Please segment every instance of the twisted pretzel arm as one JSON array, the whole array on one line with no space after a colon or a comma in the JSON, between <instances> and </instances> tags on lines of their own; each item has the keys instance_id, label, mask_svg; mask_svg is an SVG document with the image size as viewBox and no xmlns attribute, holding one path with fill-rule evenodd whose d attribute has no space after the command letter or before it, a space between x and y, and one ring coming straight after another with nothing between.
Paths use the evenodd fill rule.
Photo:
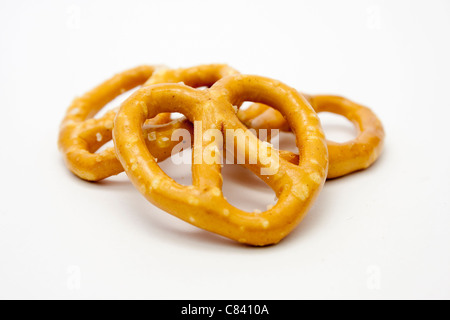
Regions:
<instances>
[{"instance_id":1,"label":"twisted pretzel arm","mask_svg":"<svg viewBox=\"0 0 450 320\"><path fill-rule=\"evenodd\" d=\"M289 132L290 128L286 120L281 113L265 104L259 103L253 103L249 108L245 109L240 109L238 112L238 116L241 122L245 124L248 128L259 129L277 129L285 132Z\"/></svg>"},{"instance_id":2,"label":"twisted pretzel arm","mask_svg":"<svg viewBox=\"0 0 450 320\"><path fill-rule=\"evenodd\" d=\"M225 64L210 64L208 65L201 65L189 68L171 69L161 69L152 76L152 84L173 83L181 82L188 86L195 88L202 87L211 87L214 83L227 76L240 73L238 71Z\"/></svg>"},{"instance_id":3,"label":"twisted pretzel arm","mask_svg":"<svg viewBox=\"0 0 450 320\"><path fill-rule=\"evenodd\" d=\"M312 96L304 95L308 100L316 112L330 112L342 115L352 122L358 130L357 138L344 143L339 143L327 140L329 156L329 165L328 178L334 178L346 175L353 172L367 168L373 164L378 158L381 153L385 134L381 122L375 114L368 108L353 102L345 98L337 96L323 95ZM282 131L290 131L289 125L284 117L278 111L263 104L253 104L246 110L239 110L238 116L248 127L258 129L278 129ZM293 153L281 150L280 155L287 160L296 163L299 157Z\"/></svg>"}]
</instances>

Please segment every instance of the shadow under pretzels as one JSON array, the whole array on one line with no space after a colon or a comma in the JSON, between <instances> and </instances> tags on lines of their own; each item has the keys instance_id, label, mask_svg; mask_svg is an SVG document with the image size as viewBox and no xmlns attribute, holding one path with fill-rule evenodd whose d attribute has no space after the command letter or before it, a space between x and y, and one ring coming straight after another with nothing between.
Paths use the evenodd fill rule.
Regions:
<instances>
[{"instance_id":1,"label":"shadow under pretzels","mask_svg":"<svg viewBox=\"0 0 450 320\"><path fill-rule=\"evenodd\" d=\"M74 180L78 181L80 186L90 189L94 192L104 192L117 194L115 198L124 199L118 202L123 212L131 215L139 225L145 225L151 233L156 235L164 241L173 241L178 245L196 246L205 249L218 246L236 248L253 248L192 226L166 213L147 202L133 186L124 173L96 183L85 182L68 173ZM267 205L276 203L275 194L269 187L250 171L239 165L224 165L223 172L224 183L223 191L229 202L239 208L250 212L256 209L264 211ZM316 232L324 222L330 210L334 210L333 197L333 188L347 180L358 179L363 170L344 177L328 180L318 198L302 222L277 246L270 246L266 248L288 245L292 242L296 243L312 232ZM176 165L169 159L159 164L163 170L169 174L174 180L183 185L190 185L192 180L190 163ZM383 155L373 166L363 171L369 173L375 171L383 160Z\"/></svg>"},{"instance_id":2,"label":"shadow under pretzels","mask_svg":"<svg viewBox=\"0 0 450 320\"><path fill-rule=\"evenodd\" d=\"M121 211L133 217L134 222L142 226L162 241L169 241L182 246L194 246L198 248L208 249L212 247L224 247L256 250L251 247L195 227L170 215L147 202L139 192L132 185L125 173L107 179L96 183L86 182L79 179L66 170L68 179L72 179L82 188L95 192L103 192L115 194L115 198L124 199L117 202ZM259 207L261 211L265 210L267 204L272 204L276 202L274 192L253 173L239 165L225 165L223 169L224 185L223 190L230 203L243 210L252 211ZM349 182L360 179L361 175L375 174L382 165L384 152L377 161L368 169L356 172L344 177L328 180L312 207L302 222L284 239L276 246L262 247L267 249L301 242L303 237L308 237L311 233L318 232L332 210L335 210L334 192L335 188L345 182ZM169 159L159 164L163 170L168 173L173 179L182 184L191 184L191 164L174 165Z\"/></svg>"},{"instance_id":3,"label":"shadow under pretzels","mask_svg":"<svg viewBox=\"0 0 450 320\"><path fill-rule=\"evenodd\" d=\"M165 242L170 241L182 246L193 246L206 249L213 247L248 248L254 248L198 228L176 218L151 204L137 191L129 180L125 173L95 183L85 182L72 175L71 178L78 181L81 187L89 189L94 192L114 194L116 199L121 199L114 204L122 211L132 218L136 224L149 230L151 234ZM252 211L258 208L262 211L266 209L267 204L275 203L275 193L252 173L239 165L225 165L223 171L224 183L224 192L230 203L243 210ZM178 182L184 184L190 184L191 176L190 165L175 165L167 163L160 164L169 175ZM289 239L296 238L301 235L296 233L287 237L283 242ZM316 215L321 215L318 211ZM318 207L319 211L323 209Z\"/></svg>"},{"instance_id":4,"label":"shadow under pretzels","mask_svg":"<svg viewBox=\"0 0 450 320\"><path fill-rule=\"evenodd\" d=\"M384 150L377 160L369 168L362 170L340 177L327 180L321 192L312 207L303 220L282 242L287 244L292 241L301 241L301 237L306 237L311 233L317 232L323 226L328 215L334 210L338 210L335 205L337 201L336 192L336 188L341 188L345 184L350 184L354 182L359 185L371 179L366 180L367 176L374 175L381 169L386 158L387 146L384 146ZM344 210L341 215L343 220L348 218Z\"/></svg>"}]
</instances>

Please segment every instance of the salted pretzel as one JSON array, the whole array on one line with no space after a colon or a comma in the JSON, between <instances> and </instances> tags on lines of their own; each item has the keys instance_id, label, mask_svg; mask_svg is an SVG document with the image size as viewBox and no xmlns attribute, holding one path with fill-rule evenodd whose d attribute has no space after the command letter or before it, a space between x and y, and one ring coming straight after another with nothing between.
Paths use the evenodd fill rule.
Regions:
<instances>
[{"instance_id":1,"label":"salted pretzel","mask_svg":"<svg viewBox=\"0 0 450 320\"><path fill-rule=\"evenodd\" d=\"M238 72L229 66L220 64L213 64L181 69L171 69L149 66L142 66L125 71L114 76L81 97L76 99L69 108L61 126L59 138L59 147L63 154L66 165L76 176L89 181L98 181L123 172L123 169L115 154L114 148L108 148L96 154L99 149L112 139L112 131L117 110L108 111L102 118L93 118L105 105L121 94L141 85L146 86L159 83L172 83L183 82L192 87L210 86L223 77ZM170 140L173 131L179 129L185 129L192 133L192 124L184 118L172 121L169 113L161 113L146 122L142 132L148 137L145 144L159 162L171 156L172 149L179 142Z\"/></svg>"},{"instance_id":2,"label":"salted pretzel","mask_svg":"<svg viewBox=\"0 0 450 320\"><path fill-rule=\"evenodd\" d=\"M339 143L328 140L327 143L329 155L329 163L328 178L335 178L346 175L353 172L367 168L375 162L381 153L384 139L384 129L378 117L368 108L342 97L326 95L316 95L314 96L304 95L315 110L317 112L329 112L341 115L353 122L358 131L357 137L350 141L343 143ZM251 105L247 110L239 110L238 115L242 122L246 124L249 128L260 129L278 129L284 131L290 131L289 124L280 112L266 105L257 103ZM298 162L298 155L290 152L283 151L281 156L295 163Z\"/></svg>"},{"instance_id":3,"label":"salted pretzel","mask_svg":"<svg viewBox=\"0 0 450 320\"><path fill-rule=\"evenodd\" d=\"M139 90L123 103L117 116L114 129L114 139L116 152L127 174L137 189L154 205L193 225L249 245L262 246L277 243L292 231L305 215L322 188L327 174L328 160L326 143L319 119L305 98L295 90L280 82L262 77L236 74L224 78L206 90L199 90L180 84L153 85ZM231 205L223 196L221 166L216 160L212 163L205 161L205 154L212 150L212 154L217 160L220 147L216 136L213 142L202 134L210 129L216 129L228 143L232 139L239 153L249 157L258 150L264 150L268 152L258 153L256 164L247 163L243 165L257 175L274 190L279 200L276 205L263 212L245 212ZM178 112L184 114L194 125L193 163L192 167L193 185L189 186L180 185L162 171L151 152L146 145L146 138L141 129L146 120L166 112ZM280 157L278 152L269 144L260 140L252 134L247 135L248 145L234 135L230 138L228 132L247 134L247 128L237 119L235 106L238 106L245 101L252 101L271 105L284 115L296 136L300 157L297 164L293 164ZM263 170L276 168L269 174L264 174Z\"/></svg>"}]
</instances>

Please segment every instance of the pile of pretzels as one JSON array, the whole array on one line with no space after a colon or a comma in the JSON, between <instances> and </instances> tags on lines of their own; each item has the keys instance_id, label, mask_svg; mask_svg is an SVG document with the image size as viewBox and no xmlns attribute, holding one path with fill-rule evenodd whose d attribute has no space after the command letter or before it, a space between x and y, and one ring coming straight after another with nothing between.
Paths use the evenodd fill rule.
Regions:
<instances>
[{"instance_id":1,"label":"pile of pretzels","mask_svg":"<svg viewBox=\"0 0 450 320\"><path fill-rule=\"evenodd\" d=\"M94 182L125 172L138 191L155 206L195 226L248 245L261 246L276 244L284 238L300 223L317 197L327 178L337 178L368 167L376 161L382 150L384 131L381 122L370 109L342 97L326 95L306 95L276 80L254 75L244 75L227 65L213 64L178 69L156 66L141 66L119 73L82 96L74 100L61 124L59 135L59 146L68 169L81 179ZM232 154L239 164L250 170L275 191L278 201L266 211L245 212L231 205L222 192L223 179L222 172L224 153ZM181 185L167 175L157 163L180 153L180 130L188 133L192 155L192 186ZM358 133L355 139L342 144L326 140L317 113L325 111L344 116L356 126ZM298 153L275 149L270 140L278 131L292 132L295 136ZM139 88L117 109L109 111L100 117L95 117L107 104L122 94L135 88ZM254 102L248 108L241 108L244 102ZM103 147L113 139L114 148ZM264 138L260 132L270 132Z\"/></svg>"}]
</instances>

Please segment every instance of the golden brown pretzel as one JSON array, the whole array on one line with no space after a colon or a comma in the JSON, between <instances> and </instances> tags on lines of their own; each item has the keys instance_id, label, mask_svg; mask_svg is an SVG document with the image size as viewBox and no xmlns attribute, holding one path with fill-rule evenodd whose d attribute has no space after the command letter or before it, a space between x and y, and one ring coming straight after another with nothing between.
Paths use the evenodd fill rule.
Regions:
<instances>
[{"instance_id":1,"label":"golden brown pretzel","mask_svg":"<svg viewBox=\"0 0 450 320\"><path fill-rule=\"evenodd\" d=\"M210 86L223 77L238 72L226 65L214 64L182 69L155 68L151 66L141 66L118 74L84 95L76 99L69 108L61 126L59 138L59 146L64 156L65 163L70 170L80 178L90 181L98 181L120 173L123 169L115 154L114 148L109 148L99 153L94 153L112 139L112 131L116 114L115 110L109 112L99 119L93 118L106 104L121 94L140 85L146 86L158 83L169 83L184 82L193 87ZM175 129L185 129L192 132L192 124L184 118L172 121L168 112L147 121L144 128L144 134L148 137L155 137L146 140L147 147L158 160L162 161L171 155L172 148L179 142L169 139ZM164 137L162 140L157 137Z\"/></svg>"},{"instance_id":2,"label":"golden brown pretzel","mask_svg":"<svg viewBox=\"0 0 450 320\"><path fill-rule=\"evenodd\" d=\"M197 90L184 85L176 84L154 85L140 89L123 103L117 116L114 131L114 141L117 154L127 174L135 186L151 203L185 221L204 229L247 244L260 246L277 243L293 230L305 215L324 184L327 172L328 161L326 143L317 115L304 98L295 90L280 82L263 77L242 75L231 75L217 82L209 90ZM195 125L192 172L193 186L182 186L165 174L157 164L145 144L145 137L141 129L147 119L164 112L181 112ZM244 212L228 203L222 193L221 165L217 161L211 162L206 161L205 155L211 151L216 160L221 147L215 137L214 142L203 136L211 129L215 129L226 139L227 147L231 139L236 145L237 150L247 158L258 150L267 152L257 152L256 164L247 163L243 165L256 174L275 191L279 200L277 204L265 212ZM280 158L277 151L251 134L247 135L250 144L245 144L237 137L248 132L246 127L237 119L235 106L245 101L251 101L269 104L286 116L288 122L295 133L301 157L297 165ZM234 134L228 137L230 130Z\"/></svg>"},{"instance_id":3,"label":"golden brown pretzel","mask_svg":"<svg viewBox=\"0 0 450 320\"><path fill-rule=\"evenodd\" d=\"M380 154L382 149L384 138L384 130L380 121L377 117L370 109L339 96L320 95L312 96L304 95L308 100L316 112L330 112L342 115L352 122L358 130L358 136L353 140L343 143L339 143L328 140L329 163L328 178L334 178L346 175L355 171L367 168L376 161ZM278 111L263 104L252 104L247 110L239 110L238 115L242 122L250 128L259 129L278 129L284 131L290 130L287 120ZM283 151L282 155L284 158L294 162L298 161L298 156L289 152Z\"/></svg>"}]
</instances>

